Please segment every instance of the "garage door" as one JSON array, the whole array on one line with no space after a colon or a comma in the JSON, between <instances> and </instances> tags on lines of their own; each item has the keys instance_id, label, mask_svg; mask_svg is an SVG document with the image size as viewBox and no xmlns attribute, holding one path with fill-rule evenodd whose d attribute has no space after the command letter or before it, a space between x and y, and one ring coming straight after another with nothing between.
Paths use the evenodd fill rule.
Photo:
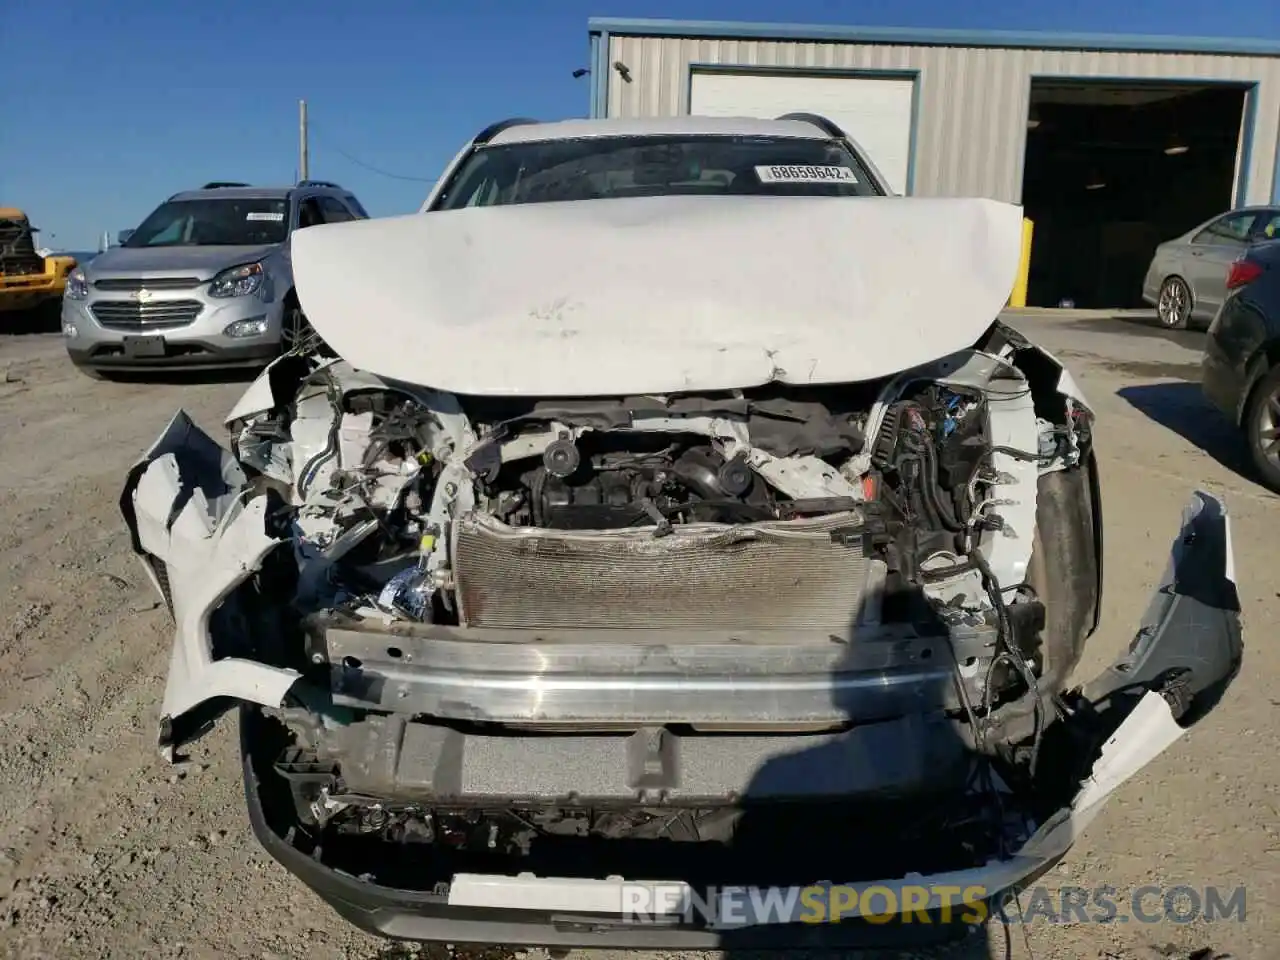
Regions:
<instances>
[{"instance_id":1,"label":"garage door","mask_svg":"<svg viewBox=\"0 0 1280 960\"><path fill-rule=\"evenodd\" d=\"M913 78L844 76L830 77L799 75L693 72L691 88L690 113L695 115L773 118L788 112L800 111L820 114L835 122L863 147L897 193L906 194L911 144Z\"/></svg>"}]
</instances>

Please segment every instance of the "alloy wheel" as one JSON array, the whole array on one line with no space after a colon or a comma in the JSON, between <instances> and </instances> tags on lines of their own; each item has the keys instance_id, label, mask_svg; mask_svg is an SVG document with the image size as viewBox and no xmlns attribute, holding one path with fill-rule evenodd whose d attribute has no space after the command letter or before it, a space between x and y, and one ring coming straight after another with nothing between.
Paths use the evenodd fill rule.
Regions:
<instances>
[{"instance_id":1,"label":"alloy wheel","mask_svg":"<svg viewBox=\"0 0 1280 960\"><path fill-rule=\"evenodd\" d=\"M1272 388L1266 396L1260 400L1260 409L1256 427L1257 433L1256 440L1258 452L1280 472L1280 388Z\"/></svg>"},{"instance_id":2,"label":"alloy wheel","mask_svg":"<svg viewBox=\"0 0 1280 960\"><path fill-rule=\"evenodd\" d=\"M1185 326L1190 312L1190 293L1184 282L1177 278L1168 278L1161 287L1157 304L1157 315L1162 325L1168 328L1181 328Z\"/></svg>"}]
</instances>

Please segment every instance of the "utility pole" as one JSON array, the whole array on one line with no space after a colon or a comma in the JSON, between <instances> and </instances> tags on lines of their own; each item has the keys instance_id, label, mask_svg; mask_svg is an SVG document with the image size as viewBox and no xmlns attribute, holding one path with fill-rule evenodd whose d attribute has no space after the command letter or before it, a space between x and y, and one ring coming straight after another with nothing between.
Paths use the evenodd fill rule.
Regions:
<instances>
[{"instance_id":1,"label":"utility pole","mask_svg":"<svg viewBox=\"0 0 1280 960\"><path fill-rule=\"evenodd\" d=\"M299 120L300 180L309 180L308 159L308 131L307 104L305 100L299 100Z\"/></svg>"}]
</instances>

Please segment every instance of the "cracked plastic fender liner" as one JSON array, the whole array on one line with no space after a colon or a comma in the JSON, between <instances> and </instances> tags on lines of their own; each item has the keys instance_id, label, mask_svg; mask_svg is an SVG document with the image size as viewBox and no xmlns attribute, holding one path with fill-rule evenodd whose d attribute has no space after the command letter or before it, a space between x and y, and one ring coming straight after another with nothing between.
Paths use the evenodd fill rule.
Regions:
<instances>
[{"instance_id":1,"label":"cracked plastic fender liner","mask_svg":"<svg viewBox=\"0 0 1280 960\"><path fill-rule=\"evenodd\" d=\"M187 740L207 721L208 704L224 707L239 699L278 707L299 673L240 658L214 659L209 623L211 614L226 597L258 569L264 557L283 542L266 534L266 497L243 502L245 478L233 457L196 426L184 410L178 412L153 446L130 471L120 505L146 572L174 616L175 635L162 710L160 746L168 759L173 759L173 748Z\"/></svg>"}]
</instances>

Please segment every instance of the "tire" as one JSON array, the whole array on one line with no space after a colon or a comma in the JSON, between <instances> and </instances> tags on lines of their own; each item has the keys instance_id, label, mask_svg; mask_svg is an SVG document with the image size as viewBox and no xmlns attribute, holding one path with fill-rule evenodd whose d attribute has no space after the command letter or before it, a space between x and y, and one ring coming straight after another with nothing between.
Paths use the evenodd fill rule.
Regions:
<instances>
[{"instance_id":1,"label":"tire","mask_svg":"<svg viewBox=\"0 0 1280 960\"><path fill-rule=\"evenodd\" d=\"M1176 276L1166 277L1161 285L1157 299L1157 317L1162 327L1169 329L1186 329L1190 318L1192 307L1192 296L1189 287L1182 278Z\"/></svg>"},{"instance_id":2,"label":"tire","mask_svg":"<svg viewBox=\"0 0 1280 960\"><path fill-rule=\"evenodd\" d=\"M1274 367L1261 379L1252 392L1244 415L1243 428L1252 463L1262 483L1272 491L1280 493L1280 365Z\"/></svg>"},{"instance_id":3,"label":"tire","mask_svg":"<svg viewBox=\"0 0 1280 960\"><path fill-rule=\"evenodd\" d=\"M1094 522L1101 506L1093 501L1095 464L1091 455L1082 466L1049 473L1038 479L1036 522L1026 580L1044 607L1044 623L1040 635L1038 686L1041 698L1066 692L1089 638L1093 635L1101 602L1101 544L1095 533ZM991 742L1010 744L1031 738L1037 722L1036 698L1026 695L994 711L988 732Z\"/></svg>"},{"instance_id":4,"label":"tire","mask_svg":"<svg viewBox=\"0 0 1280 960\"><path fill-rule=\"evenodd\" d=\"M1094 507L1089 479L1090 463L1078 467L1046 474L1038 480L1036 522L1027 580L1045 607L1045 624L1042 633L1042 679L1047 691L1059 692L1066 688L1092 633L1101 596L1098 576L1100 562L1093 524Z\"/></svg>"}]
</instances>

